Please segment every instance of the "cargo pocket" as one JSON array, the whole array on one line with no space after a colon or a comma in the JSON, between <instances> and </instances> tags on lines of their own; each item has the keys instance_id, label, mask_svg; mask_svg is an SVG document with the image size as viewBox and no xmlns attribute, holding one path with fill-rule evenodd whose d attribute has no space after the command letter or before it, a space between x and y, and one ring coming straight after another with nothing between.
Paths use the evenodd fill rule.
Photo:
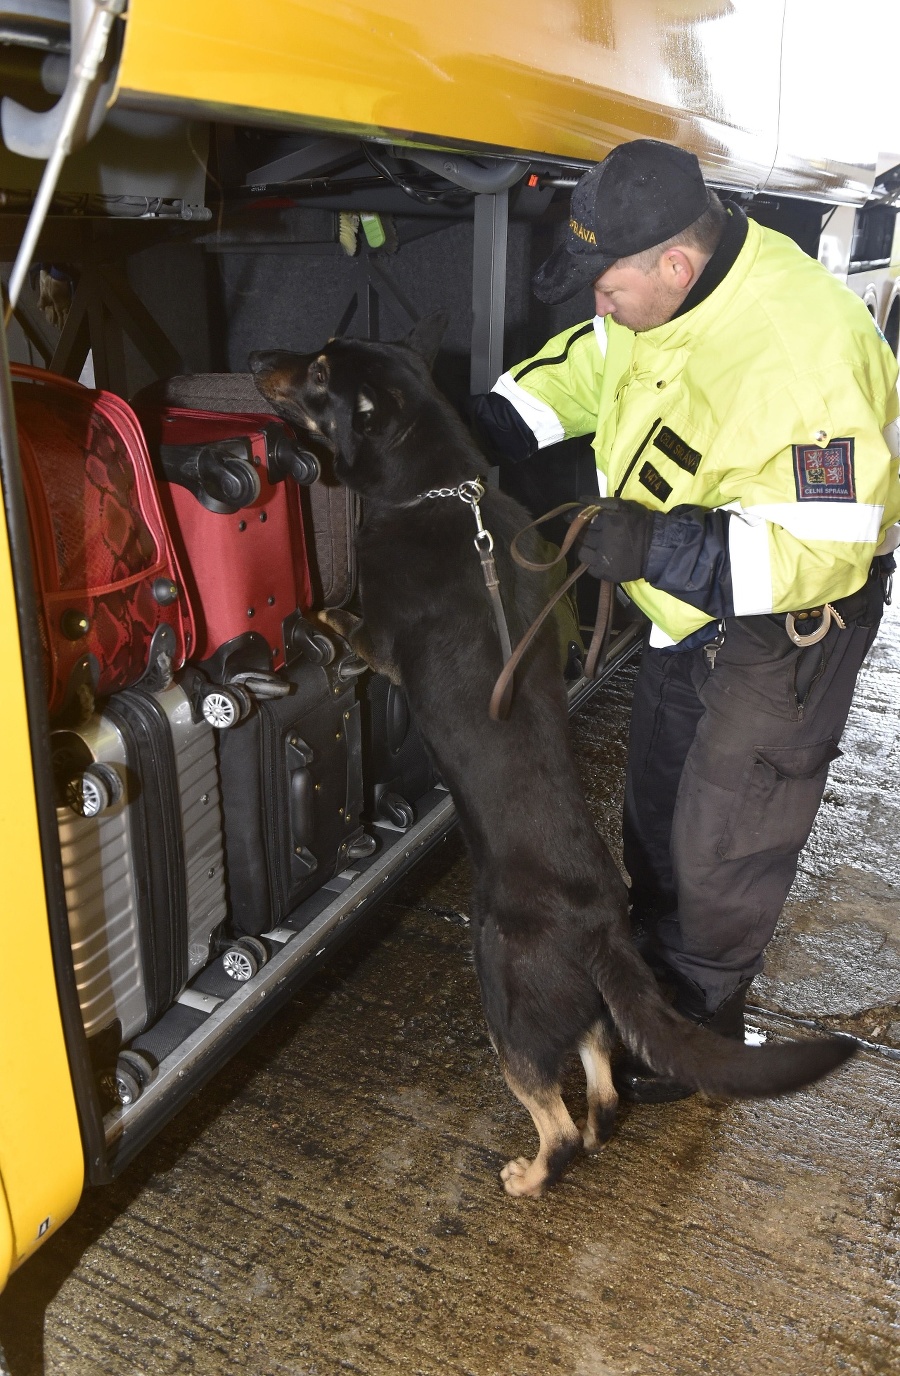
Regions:
<instances>
[{"instance_id":1,"label":"cargo pocket","mask_svg":"<svg viewBox=\"0 0 900 1376\"><path fill-rule=\"evenodd\" d=\"M737 796L718 847L719 854L725 859L737 859L767 851L786 853L799 851L808 839L821 799L830 763L843 752L830 740L801 747L760 749L756 753L743 787Z\"/></svg>"}]
</instances>

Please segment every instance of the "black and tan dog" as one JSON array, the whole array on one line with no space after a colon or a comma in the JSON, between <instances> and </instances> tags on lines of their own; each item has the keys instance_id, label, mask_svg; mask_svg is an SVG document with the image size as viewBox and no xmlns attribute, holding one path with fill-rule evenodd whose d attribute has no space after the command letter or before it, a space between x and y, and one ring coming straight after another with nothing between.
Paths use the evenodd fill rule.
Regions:
<instances>
[{"instance_id":1,"label":"black and tan dog","mask_svg":"<svg viewBox=\"0 0 900 1376\"><path fill-rule=\"evenodd\" d=\"M750 1049L684 1020L669 1007L629 938L625 887L585 805L572 750L557 639L548 622L520 667L512 709L505 723L489 720L488 701L502 662L498 634L474 544L473 510L455 495L424 497L431 489L452 489L486 471L487 463L428 374L428 323L403 345L334 340L316 354L258 353L250 358L258 387L278 413L329 444L338 477L364 499L364 518L357 542L362 622L333 613L332 622L375 667L404 685L417 724L456 803L474 872L472 923L475 961L487 1023L509 1087L531 1113L541 1141L535 1160L513 1159L500 1172L508 1194L536 1196L557 1179L577 1149L595 1150L611 1133L617 1104L608 1061L615 1032L654 1069L712 1094L743 1097L776 1095L808 1084L839 1065L854 1049L847 1040L823 1039ZM490 488L481 502L485 524L493 534L498 569L514 641L537 612L549 592L542 578L520 571L508 556L510 538L530 519L515 502ZM586 1072L588 1113L580 1133L560 1097L563 1066L577 1048Z\"/></svg>"}]
</instances>

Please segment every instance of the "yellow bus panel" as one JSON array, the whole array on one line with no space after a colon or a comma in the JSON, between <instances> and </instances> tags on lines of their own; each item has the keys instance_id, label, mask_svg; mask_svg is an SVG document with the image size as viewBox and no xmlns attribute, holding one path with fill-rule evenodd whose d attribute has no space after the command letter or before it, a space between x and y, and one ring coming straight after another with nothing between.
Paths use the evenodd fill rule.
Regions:
<instances>
[{"instance_id":1,"label":"yellow bus panel","mask_svg":"<svg viewBox=\"0 0 900 1376\"><path fill-rule=\"evenodd\" d=\"M0 1290L9 1272L74 1211L83 1187L83 1153L59 1011L50 942L17 623L5 514L0 506L0 663L0 720L3 724L4 786L0 795L0 931L4 956L0 962Z\"/></svg>"},{"instance_id":2,"label":"yellow bus panel","mask_svg":"<svg viewBox=\"0 0 900 1376\"><path fill-rule=\"evenodd\" d=\"M871 188L881 117L847 117L847 111L868 111L873 95L867 37L893 23L882 0L857 0L853 26L822 25L820 0L459 0L350 0L340 5L324 0L130 0L118 90L124 103L180 109L240 122L257 120L446 146L511 150L593 162L622 141L643 135L665 139L697 152L708 176L732 186L862 202ZM829 62L841 70L841 100L819 99L819 84Z\"/></svg>"},{"instance_id":3,"label":"yellow bus panel","mask_svg":"<svg viewBox=\"0 0 900 1376\"><path fill-rule=\"evenodd\" d=\"M777 62L758 74L753 100L734 112L728 96L730 70L743 62L739 51L712 76L703 41L711 20L732 12L730 0L466 0L371 0L339 5L324 0L273 0L249 5L240 0L131 0L119 82L129 103L139 96L203 104L212 111L255 118L265 115L376 136L422 138L594 160L627 137L653 136L704 149L708 164L727 164L732 178L755 183L770 169L775 154L778 109ZM752 20L758 42L777 51L781 31L775 7L765 5L762 20Z\"/></svg>"}]
</instances>

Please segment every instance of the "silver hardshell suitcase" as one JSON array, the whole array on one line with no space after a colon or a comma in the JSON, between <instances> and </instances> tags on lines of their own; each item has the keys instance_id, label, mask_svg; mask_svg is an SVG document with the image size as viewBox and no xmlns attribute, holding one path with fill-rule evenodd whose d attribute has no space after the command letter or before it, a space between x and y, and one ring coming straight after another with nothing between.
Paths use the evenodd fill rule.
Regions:
<instances>
[{"instance_id":1,"label":"silver hardshell suitcase","mask_svg":"<svg viewBox=\"0 0 900 1376\"><path fill-rule=\"evenodd\" d=\"M150 1025L178 996L189 979L209 961L213 938L226 916L221 806L214 731L194 710L189 693L177 682L153 694L137 687L112 695L102 712L80 727L53 732L53 749L59 792L57 812L77 988L86 1034L92 1040L103 1037L112 1052Z\"/></svg>"}]
</instances>

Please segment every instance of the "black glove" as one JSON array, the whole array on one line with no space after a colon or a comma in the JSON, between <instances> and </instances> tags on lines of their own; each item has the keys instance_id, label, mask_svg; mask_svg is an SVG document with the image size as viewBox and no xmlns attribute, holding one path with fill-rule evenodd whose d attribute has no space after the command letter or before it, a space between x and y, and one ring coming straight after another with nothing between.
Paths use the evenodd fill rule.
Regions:
<instances>
[{"instance_id":1,"label":"black glove","mask_svg":"<svg viewBox=\"0 0 900 1376\"><path fill-rule=\"evenodd\" d=\"M617 498L586 497L578 500L585 505L594 504L601 509L574 543L573 551L595 577L618 583L633 581L642 578L653 535L655 513L636 502ZM567 518L571 521L578 513L573 511Z\"/></svg>"}]
</instances>

